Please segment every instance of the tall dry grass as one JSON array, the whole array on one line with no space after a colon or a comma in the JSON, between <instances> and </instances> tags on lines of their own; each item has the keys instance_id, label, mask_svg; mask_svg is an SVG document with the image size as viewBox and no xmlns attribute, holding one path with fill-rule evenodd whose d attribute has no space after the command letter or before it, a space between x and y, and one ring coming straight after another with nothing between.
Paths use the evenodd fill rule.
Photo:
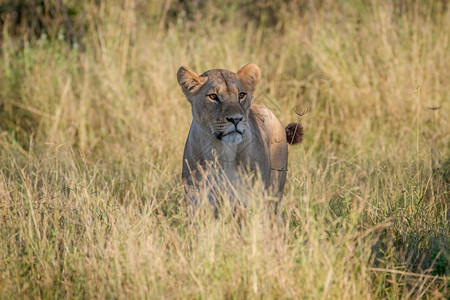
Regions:
<instances>
[{"instance_id":1,"label":"tall dry grass","mask_svg":"<svg viewBox=\"0 0 450 300\"><path fill-rule=\"evenodd\" d=\"M171 1L142 2L129 0L80 3L84 20L83 52L72 49L64 39L43 36L38 39L12 36L7 21L2 29L0 72L0 298L180 298L444 298L449 297L450 255L449 203L450 159L449 92L450 74L450 11L445 1L396 1L392 3L373 1L324 1L321 5L310 1L265 2L255 5L243 0L239 4L193 1L188 8ZM182 153L191 118L190 108L177 85L175 74L181 64L200 72L213 68L237 69L250 61L260 65L263 76L254 100L271 108L285 123L299 120L292 108L298 105L311 108L301 120L306 132L303 144L290 148L288 181L282 205L286 220L280 224L263 209L267 199L258 187L248 187L248 205L239 218L225 207L215 219L210 209L203 207L195 220L187 220L180 177Z\"/></svg>"}]
</instances>

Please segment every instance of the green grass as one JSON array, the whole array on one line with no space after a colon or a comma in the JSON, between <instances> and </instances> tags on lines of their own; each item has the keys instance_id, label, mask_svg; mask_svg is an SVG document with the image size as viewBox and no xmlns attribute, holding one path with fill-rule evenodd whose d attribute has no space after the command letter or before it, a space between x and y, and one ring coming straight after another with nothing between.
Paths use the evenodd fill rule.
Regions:
<instances>
[{"instance_id":1,"label":"green grass","mask_svg":"<svg viewBox=\"0 0 450 300\"><path fill-rule=\"evenodd\" d=\"M208 1L190 4L187 11L177 2L100 1L82 4L76 11L85 10L84 51L76 51L58 37L24 37L11 33L12 24L4 23L0 46L0 298L310 298L348 299L449 298L450 269L450 218L449 214L450 156L449 92L450 74L450 10L444 1L400 1L396 4L358 1L332 1L319 5L309 1L266 2L266 6L244 1L224 6ZM195 220L187 220L181 181L181 160L191 118L190 107L176 82L176 70L183 64L199 73L214 68L237 69L250 61L259 65L263 74L254 101L270 108L285 124L299 120L292 108L297 105L311 108L300 120L305 128L304 143L289 149L289 174L282 205L285 221L272 219L265 208L268 199L259 186L247 188L248 207L238 217L225 207L215 219L211 210L203 206Z\"/></svg>"}]
</instances>

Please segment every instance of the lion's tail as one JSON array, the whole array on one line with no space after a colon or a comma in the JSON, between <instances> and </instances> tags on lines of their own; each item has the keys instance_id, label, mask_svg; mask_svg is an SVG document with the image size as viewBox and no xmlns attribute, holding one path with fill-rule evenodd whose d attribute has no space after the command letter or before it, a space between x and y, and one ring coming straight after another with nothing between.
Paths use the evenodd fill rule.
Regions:
<instances>
[{"instance_id":1,"label":"lion's tail","mask_svg":"<svg viewBox=\"0 0 450 300\"><path fill-rule=\"evenodd\" d=\"M293 145L297 144L301 142L303 138L303 127L298 123L289 123L291 124L287 125L285 129L286 133L287 142L292 145Z\"/></svg>"}]
</instances>

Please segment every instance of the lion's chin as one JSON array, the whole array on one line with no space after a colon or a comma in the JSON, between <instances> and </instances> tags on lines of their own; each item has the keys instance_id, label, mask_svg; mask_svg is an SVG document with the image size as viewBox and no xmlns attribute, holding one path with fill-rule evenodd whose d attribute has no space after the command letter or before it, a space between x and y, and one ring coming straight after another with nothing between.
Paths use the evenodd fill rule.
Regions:
<instances>
[{"instance_id":1,"label":"lion's chin","mask_svg":"<svg viewBox=\"0 0 450 300\"><path fill-rule=\"evenodd\" d=\"M237 132L232 132L234 133L230 133L222 137L221 141L224 143L229 144L237 144L242 142L243 140L243 136L242 134Z\"/></svg>"},{"instance_id":2,"label":"lion's chin","mask_svg":"<svg viewBox=\"0 0 450 300\"><path fill-rule=\"evenodd\" d=\"M216 133L213 135L223 143L228 144L238 144L242 142L243 140L243 136L242 138L243 133L236 131L232 131L234 132L226 133L227 134L220 133Z\"/></svg>"}]
</instances>

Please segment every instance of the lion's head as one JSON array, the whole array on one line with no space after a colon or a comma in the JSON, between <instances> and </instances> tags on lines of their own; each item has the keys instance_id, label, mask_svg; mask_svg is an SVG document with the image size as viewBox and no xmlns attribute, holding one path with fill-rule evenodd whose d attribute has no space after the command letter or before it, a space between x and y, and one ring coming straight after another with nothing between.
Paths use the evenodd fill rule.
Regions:
<instances>
[{"instance_id":1,"label":"lion's head","mask_svg":"<svg viewBox=\"0 0 450 300\"><path fill-rule=\"evenodd\" d=\"M219 69L211 70L199 75L185 67L180 67L177 74L178 82L192 107L192 112L194 120L205 132L225 143L232 143L236 144L243 141L243 137L248 129L248 119L251 103L255 89L261 77L260 70L257 65L251 63L243 67L236 73L227 70Z\"/></svg>"}]
</instances>

